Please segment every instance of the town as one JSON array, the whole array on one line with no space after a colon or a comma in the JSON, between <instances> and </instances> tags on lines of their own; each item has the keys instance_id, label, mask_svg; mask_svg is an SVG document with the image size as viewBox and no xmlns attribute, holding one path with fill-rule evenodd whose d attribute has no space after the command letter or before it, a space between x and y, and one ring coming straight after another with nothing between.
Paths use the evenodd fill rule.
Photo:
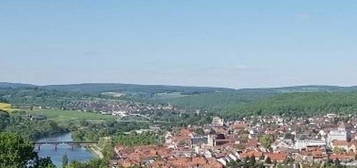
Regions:
<instances>
[{"instance_id":1,"label":"town","mask_svg":"<svg viewBox=\"0 0 357 168\"><path fill-rule=\"evenodd\" d=\"M203 167L212 168L235 167L274 167L278 166L287 167L303 167L303 165L326 165L328 164L350 166L357 166L356 155L357 157L357 118L352 116L341 116L334 114L326 114L328 115L302 118L271 116L254 116L248 117L235 121L225 121L218 117L213 117L212 123L202 126L189 126L186 128L178 128L167 132L164 136L164 144L131 147L127 147L119 144L115 148L116 157L111 163L113 167L129 167L133 166L156 167Z\"/></svg>"}]
</instances>

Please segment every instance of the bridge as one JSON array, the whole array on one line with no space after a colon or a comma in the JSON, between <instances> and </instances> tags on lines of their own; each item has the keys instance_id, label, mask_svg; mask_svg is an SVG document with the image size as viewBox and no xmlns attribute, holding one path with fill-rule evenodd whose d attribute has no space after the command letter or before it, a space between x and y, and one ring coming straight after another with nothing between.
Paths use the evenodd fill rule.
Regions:
<instances>
[{"instance_id":1,"label":"bridge","mask_svg":"<svg viewBox=\"0 0 357 168\"><path fill-rule=\"evenodd\" d=\"M99 143L95 141L44 141L42 142L35 142L34 145L37 146L38 151L42 150L41 149L41 145L53 145L55 147L55 151L57 151L58 145L67 144L65 145L70 145L72 150L74 149L74 146L85 146L85 147L95 144Z\"/></svg>"}]
</instances>

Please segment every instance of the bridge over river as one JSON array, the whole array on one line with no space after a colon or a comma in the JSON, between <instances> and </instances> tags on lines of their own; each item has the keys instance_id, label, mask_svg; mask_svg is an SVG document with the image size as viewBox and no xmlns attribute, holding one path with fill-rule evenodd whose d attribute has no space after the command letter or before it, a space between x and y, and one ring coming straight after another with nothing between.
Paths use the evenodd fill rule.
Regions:
<instances>
[{"instance_id":1,"label":"bridge over river","mask_svg":"<svg viewBox=\"0 0 357 168\"><path fill-rule=\"evenodd\" d=\"M63 145L61 144L70 145L72 148L73 151L75 145L76 146L82 146L87 147L87 146L96 144L99 142L93 141L43 141L39 142L35 142L34 144L37 148L39 152L41 149L41 145L53 145L56 151L57 151L58 144L59 145Z\"/></svg>"}]
</instances>

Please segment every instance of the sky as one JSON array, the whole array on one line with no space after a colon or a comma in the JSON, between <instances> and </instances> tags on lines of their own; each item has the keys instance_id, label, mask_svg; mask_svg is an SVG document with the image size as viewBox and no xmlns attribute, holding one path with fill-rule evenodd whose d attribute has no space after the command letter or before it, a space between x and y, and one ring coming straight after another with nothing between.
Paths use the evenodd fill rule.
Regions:
<instances>
[{"instance_id":1,"label":"sky","mask_svg":"<svg viewBox=\"0 0 357 168\"><path fill-rule=\"evenodd\" d=\"M226 0L222 1L204 0L109 0L98 1L77 0L0 0L0 81L27 83L42 85L53 84L88 83L118 83L157 84L243 88L272 87L300 85L335 85L346 86L357 85L357 1L349 0L342 1L324 0L282 0L256 1Z\"/></svg>"}]
</instances>

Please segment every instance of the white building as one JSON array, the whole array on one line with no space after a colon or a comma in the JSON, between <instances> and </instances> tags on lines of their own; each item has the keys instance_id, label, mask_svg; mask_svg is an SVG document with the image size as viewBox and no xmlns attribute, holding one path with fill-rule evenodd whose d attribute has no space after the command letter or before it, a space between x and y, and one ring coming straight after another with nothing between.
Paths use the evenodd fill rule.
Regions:
<instances>
[{"instance_id":1,"label":"white building","mask_svg":"<svg viewBox=\"0 0 357 168\"><path fill-rule=\"evenodd\" d=\"M213 117L212 124L214 126L223 126L224 124L224 119L222 119L218 117Z\"/></svg>"},{"instance_id":2,"label":"white building","mask_svg":"<svg viewBox=\"0 0 357 168\"><path fill-rule=\"evenodd\" d=\"M307 139L309 140L297 140L295 143L295 149L302 149L308 147L319 147L326 146L326 142L322 140L313 140L309 139L311 140Z\"/></svg>"},{"instance_id":3,"label":"white building","mask_svg":"<svg viewBox=\"0 0 357 168\"><path fill-rule=\"evenodd\" d=\"M335 140L343 141L347 141L348 133L346 130L345 125L343 123L338 127L339 128L335 130L331 130L328 135L327 140L328 144L331 145L331 143Z\"/></svg>"},{"instance_id":4,"label":"white building","mask_svg":"<svg viewBox=\"0 0 357 168\"><path fill-rule=\"evenodd\" d=\"M115 116L123 117L127 116L127 112L125 111L116 111L112 112L112 115Z\"/></svg>"}]
</instances>

